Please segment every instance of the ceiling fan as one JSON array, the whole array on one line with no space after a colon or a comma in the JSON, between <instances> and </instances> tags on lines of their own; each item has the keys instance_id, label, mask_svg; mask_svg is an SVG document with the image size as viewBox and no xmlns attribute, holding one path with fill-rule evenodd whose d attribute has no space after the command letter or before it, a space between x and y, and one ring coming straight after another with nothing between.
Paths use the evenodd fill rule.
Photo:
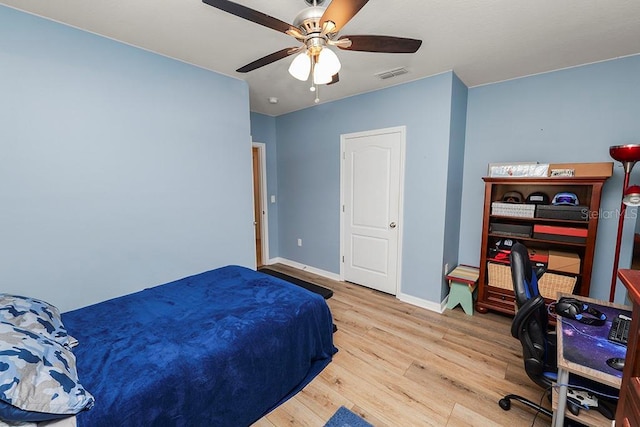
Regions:
<instances>
[{"instance_id":1,"label":"ceiling fan","mask_svg":"<svg viewBox=\"0 0 640 427\"><path fill-rule=\"evenodd\" d=\"M347 35L338 37L338 33L346 23L352 19L369 0L332 0L327 8L319 6L326 0L304 0L309 6L300 12L294 20L293 25L258 11L228 0L203 0L204 3L239 17L294 37L302 45L283 49L260 58L236 70L241 73L246 73L297 53L289 68L289 73L297 79L305 81L312 75L311 90L316 92L316 103L319 102L317 87L321 84L333 84L339 80L338 72L341 66L338 57L328 46L334 46L344 50L387 53L415 53L422 44L422 40L380 35Z\"/></svg>"}]
</instances>

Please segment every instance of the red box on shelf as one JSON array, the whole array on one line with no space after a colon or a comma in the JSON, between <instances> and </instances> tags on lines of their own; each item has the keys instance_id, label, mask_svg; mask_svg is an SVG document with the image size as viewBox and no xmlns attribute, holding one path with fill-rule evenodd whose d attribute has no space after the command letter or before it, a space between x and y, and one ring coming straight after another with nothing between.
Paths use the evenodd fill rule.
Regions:
<instances>
[{"instance_id":1,"label":"red box on shelf","mask_svg":"<svg viewBox=\"0 0 640 427\"><path fill-rule=\"evenodd\" d=\"M587 238L588 230L585 228L555 226L536 224L533 230L533 238L550 240L573 243L585 243Z\"/></svg>"},{"instance_id":2,"label":"red box on shelf","mask_svg":"<svg viewBox=\"0 0 640 427\"><path fill-rule=\"evenodd\" d=\"M534 249L529 248L528 251L530 260L534 263L538 263L547 264L549 260L549 252L548 250L544 250Z\"/></svg>"}]
</instances>

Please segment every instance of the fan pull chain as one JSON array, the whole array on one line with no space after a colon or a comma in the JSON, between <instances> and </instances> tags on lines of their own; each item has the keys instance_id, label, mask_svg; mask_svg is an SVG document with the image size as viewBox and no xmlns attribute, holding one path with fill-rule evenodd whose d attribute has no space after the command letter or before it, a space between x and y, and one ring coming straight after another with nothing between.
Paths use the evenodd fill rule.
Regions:
<instances>
[{"instance_id":1,"label":"fan pull chain","mask_svg":"<svg viewBox=\"0 0 640 427\"><path fill-rule=\"evenodd\" d=\"M314 103L318 104L320 100L319 97L319 85L315 83L315 69L317 58L316 56L312 56L310 57L311 63L311 72L310 70L311 85L309 89L310 91L315 93L315 96Z\"/></svg>"},{"instance_id":2,"label":"fan pull chain","mask_svg":"<svg viewBox=\"0 0 640 427\"><path fill-rule=\"evenodd\" d=\"M317 86L315 83L315 70L316 60L314 56L310 56L311 62L311 70L310 74L311 82L311 87L308 89L312 92L316 92L317 88Z\"/></svg>"}]
</instances>

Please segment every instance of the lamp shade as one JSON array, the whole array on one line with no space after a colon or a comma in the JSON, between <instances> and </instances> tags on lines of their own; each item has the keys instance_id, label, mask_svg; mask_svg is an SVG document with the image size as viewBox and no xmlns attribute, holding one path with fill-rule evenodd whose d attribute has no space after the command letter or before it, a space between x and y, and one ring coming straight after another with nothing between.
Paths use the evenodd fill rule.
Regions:
<instances>
[{"instance_id":1,"label":"lamp shade","mask_svg":"<svg viewBox=\"0 0 640 427\"><path fill-rule=\"evenodd\" d=\"M623 203L628 206L640 206L640 186L636 185L632 185L625 190L623 199Z\"/></svg>"},{"instance_id":2,"label":"lamp shade","mask_svg":"<svg viewBox=\"0 0 640 427\"><path fill-rule=\"evenodd\" d=\"M297 55L292 62L288 70L291 75L297 79L302 81L306 81L309 76L311 68L311 60L306 51Z\"/></svg>"},{"instance_id":3,"label":"lamp shade","mask_svg":"<svg viewBox=\"0 0 640 427\"><path fill-rule=\"evenodd\" d=\"M331 82L334 75L340 70L341 66L340 62L336 54L331 49L324 47L319 54L317 62L314 68L314 84L326 84Z\"/></svg>"},{"instance_id":4,"label":"lamp shade","mask_svg":"<svg viewBox=\"0 0 640 427\"><path fill-rule=\"evenodd\" d=\"M640 161L640 144L628 144L626 145L611 146L609 150L611 157L615 160L622 162L633 162Z\"/></svg>"}]
</instances>

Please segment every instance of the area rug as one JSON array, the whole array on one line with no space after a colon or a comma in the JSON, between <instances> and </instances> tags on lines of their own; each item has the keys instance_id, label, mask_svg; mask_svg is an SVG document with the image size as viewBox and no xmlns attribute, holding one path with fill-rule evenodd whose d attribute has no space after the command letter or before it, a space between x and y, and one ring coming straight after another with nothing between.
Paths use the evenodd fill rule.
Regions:
<instances>
[{"instance_id":1,"label":"area rug","mask_svg":"<svg viewBox=\"0 0 640 427\"><path fill-rule=\"evenodd\" d=\"M374 427L369 423L356 414L352 412L342 405L323 427Z\"/></svg>"},{"instance_id":2,"label":"area rug","mask_svg":"<svg viewBox=\"0 0 640 427\"><path fill-rule=\"evenodd\" d=\"M333 291L318 285L287 275L283 273L266 268L259 268L258 271L287 281L294 284L302 287L315 293L322 295L326 299L330 299L333 295Z\"/></svg>"}]
</instances>

